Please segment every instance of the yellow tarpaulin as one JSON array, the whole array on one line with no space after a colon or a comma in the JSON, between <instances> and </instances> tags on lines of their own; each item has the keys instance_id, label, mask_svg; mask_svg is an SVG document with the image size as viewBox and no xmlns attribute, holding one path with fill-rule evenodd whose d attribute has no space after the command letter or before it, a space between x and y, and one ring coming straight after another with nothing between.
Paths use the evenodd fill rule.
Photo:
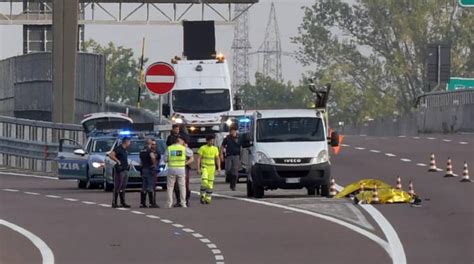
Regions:
<instances>
[{"instance_id":1,"label":"yellow tarpaulin","mask_svg":"<svg viewBox=\"0 0 474 264\"><path fill-rule=\"evenodd\" d=\"M339 193L334 197L339 198L347 197L350 195L354 195L356 200L362 202L371 203L373 198L374 190L375 186L377 186L378 195L380 203L407 203L411 202L414 198L408 193L402 190L397 189L384 182L379 180L370 179L366 179L350 184L347 186ZM362 192L361 190L362 185L364 190Z\"/></svg>"}]
</instances>

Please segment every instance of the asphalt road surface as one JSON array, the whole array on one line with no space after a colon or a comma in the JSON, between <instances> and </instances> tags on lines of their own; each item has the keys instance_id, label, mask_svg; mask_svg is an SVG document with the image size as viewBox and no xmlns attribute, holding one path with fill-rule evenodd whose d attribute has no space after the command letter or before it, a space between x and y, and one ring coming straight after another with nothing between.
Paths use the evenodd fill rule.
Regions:
<instances>
[{"instance_id":1,"label":"asphalt road surface","mask_svg":"<svg viewBox=\"0 0 474 264\"><path fill-rule=\"evenodd\" d=\"M474 135L425 135L417 137L397 137L383 138L360 136L346 136L340 155L332 157L333 168L332 174L340 186L365 178L381 179L394 185L399 174L406 190L409 180L413 181L415 190L422 198L422 207L413 207L408 204L384 205L354 205L350 199L332 199L307 196L305 190L267 191L263 200L247 199L245 195L245 184L239 184L236 192L232 192L220 177L215 188L216 196L211 205L200 205L194 193L190 208L160 209L138 209L139 192L127 192L128 201L133 207L129 210L110 208L111 194L98 190L78 190L74 181L62 181L36 174L0 169L0 263L345 263L474 263L474 183L460 183L459 178L443 178L444 172L428 172L429 155L435 152L438 166L444 169L447 157L452 159L455 174L461 175L464 160L474 168ZM192 181L192 190L199 191L199 181L196 177ZM159 205L164 205L165 192L158 192Z\"/></svg>"}]
</instances>

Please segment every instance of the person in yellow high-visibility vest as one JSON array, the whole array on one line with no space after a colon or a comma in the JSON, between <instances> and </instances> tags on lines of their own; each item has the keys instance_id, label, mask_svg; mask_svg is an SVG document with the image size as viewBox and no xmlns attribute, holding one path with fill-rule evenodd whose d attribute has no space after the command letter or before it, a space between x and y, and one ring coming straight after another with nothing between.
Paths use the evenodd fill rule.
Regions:
<instances>
[{"instance_id":1,"label":"person in yellow high-visibility vest","mask_svg":"<svg viewBox=\"0 0 474 264\"><path fill-rule=\"evenodd\" d=\"M210 204L212 197L212 193L214 185L214 181L216 170L216 164L217 166L217 172L219 173L221 169L220 165L221 165L218 148L214 144L215 139L214 135L207 135L206 140L207 144L200 147L198 151L197 168L198 173L201 177L201 198L200 200L202 204Z\"/></svg>"}]
</instances>

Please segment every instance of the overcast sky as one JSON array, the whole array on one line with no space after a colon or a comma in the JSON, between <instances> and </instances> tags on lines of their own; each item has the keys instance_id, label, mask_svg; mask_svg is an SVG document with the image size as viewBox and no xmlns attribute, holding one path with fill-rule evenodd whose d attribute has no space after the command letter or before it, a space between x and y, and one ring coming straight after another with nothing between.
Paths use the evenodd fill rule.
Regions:
<instances>
[{"instance_id":1,"label":"overcast sky","mask_svg":"<svg viewBox=\"0 0 474 264\"><path fill-rule=\"evenodd\" d=\"M85 31L87 39L94 39L102 44L112 41L117 45L133 48L138 56L140 52L142 36L147 38L146 55L150 62L161 61L169 61L172 56L182 54L182 30L180 26L155 26L87 25ZM252 50L257 50L263 41L271 3L274 2L281 36L282 50L286 52L293 52L297 49L297 45L291 43L290 38L297 35L297 28L301 23L303 15L301 7L311 5L315 0L261 0L250 9L250 39ZM22 54L22 26L0 26L0 59ZM216 26L216 49L220 52L224 53L229 60L229 64L232 65L232 55L231 48L233 37L233 26ZM282 56L283 79L297 83L305 69L290 57ZM254 76L258 62L262 63L263 57L259 59L257 55L252 55L251 60L250 76ZM200 13L200 7L194 7L188 18L192 19ZM106 14L98 12L95 18L103 18ZM214 18L210 14L212 10L206 9L207 18ZM0 11L5 12L5 4L0 4ZM137 12L135 16L144 15L144 12ZM125 7L133 10L134 5ZM158 16L158 12L153 12L153 16ZM226 11L226 6L219 10Z\"/></svg>"}]
</instances>

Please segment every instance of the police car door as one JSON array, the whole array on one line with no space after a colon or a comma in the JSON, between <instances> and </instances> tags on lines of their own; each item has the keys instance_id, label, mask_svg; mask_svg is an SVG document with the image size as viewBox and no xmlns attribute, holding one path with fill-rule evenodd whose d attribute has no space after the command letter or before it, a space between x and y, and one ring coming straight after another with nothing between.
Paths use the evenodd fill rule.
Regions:
<instances>
[{"instance_id":1,"label":"police car door","mask_svg":"<svg viewBox=\"0 0 474 264\"><path fill-rule=\"evenodd\" d=\"M57 158L58 170L58 179L70 179L87 180L87 169L88 159L89 155L82 147L79 143L73 140L67 139L60 139L59 145L59 149Z\"/></svg>"}]
</instances>

